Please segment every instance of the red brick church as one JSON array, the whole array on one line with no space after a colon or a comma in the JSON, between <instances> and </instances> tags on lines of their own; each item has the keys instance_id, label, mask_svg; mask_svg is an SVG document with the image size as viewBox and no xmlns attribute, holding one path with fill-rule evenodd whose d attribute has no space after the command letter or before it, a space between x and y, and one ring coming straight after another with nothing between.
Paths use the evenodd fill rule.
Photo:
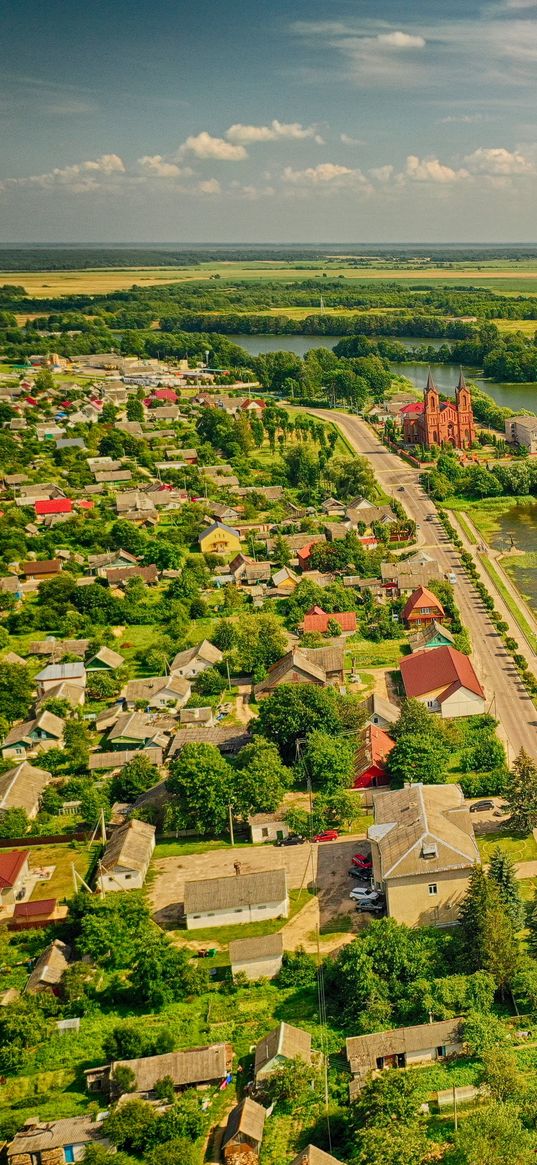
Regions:
<instances>
[{"instance_id":1,"label":"red brick church","mask_svg":"<svg viewBox=\"0 0 537 1165\"><path fill-rule=\"evenodd\" d=\"M413 445L421 445L428 448L434 445L449 444L458 449L468 448L475 439L475 426L470 393L461 370L454 401L440 401L438 390L429 371L423 402L417 402L406 405L400 411L405 443Z\"/></svg>"}]
</instances>

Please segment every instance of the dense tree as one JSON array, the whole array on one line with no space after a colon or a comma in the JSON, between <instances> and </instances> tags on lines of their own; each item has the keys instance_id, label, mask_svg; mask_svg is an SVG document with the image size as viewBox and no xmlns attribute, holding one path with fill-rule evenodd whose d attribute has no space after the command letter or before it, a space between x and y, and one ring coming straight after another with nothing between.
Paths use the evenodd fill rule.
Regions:
<instances>
[{"instance_id":1,"label":"dense tree","mask_svg":"<svg viewBox=\"0 0 537 1165\"><path fill-rule=\"evenodd\" d=\"M413 698L403 700L399 717L390 733L397 739L407 736L417 736L434 735L439 731L438 718L433 715L422 702Z\"/></svg>"},{"instance_id":2,"label":"dense tree","mask_svg":"<svg viewBox=\"0 0 537 1165\"><path fill-rule=\"evenodd\" d=\"M230 766L215 745L193 743L185 745L170 766L170 775L166 786L176 799L178 818L185 828L193 828L200 834L218 836L227 828L229 808L233 800L233 774Z\"/></svg>"},{"instance_id":3,"label":"dense tree","mask_svg":"<svg viewBox=\"0 0 537 1165\"><path fill-rule=\"evenodd\" d=\"M524 905L519 890L514 863L509 854L498 845L491 854L489 866L488 875L498 887L501 901L515 930L519 931L523 926L525 921L525 914Z\"/></svg>"},{"instance_id":4,"label":"dense tree","mask_svg":"<svg viewBox=\"0 0 537 1165\"><path fill-rule=\"evenodd\" d=\"M302 766L307 777L311 778L312 786L328 794L349 786L352 781L356 748L356 742L353 736L334 735L320 729L315 729L309 734L302 756Z\"/></svg>"},{"instance_id":5,"label":"dense tree","mask_svg":"<svg viewBox=\"0 0 537 1165\"><path fill-rule=\"evenodd\" d=\"M237 755L233 780L233 804L235 811L246 817L255 812L271 812L279 806L286 790L292 783L292 772L282 763L277 746L259 736L257 739L243 747Z\"/></svg>"},{"instance_id":6,"label":"dense tree","mask_svg":"<svg viewBox=\"0 0 537 1165\"><path fill-rule=\"evenodd\" d=\"M140 754L122 768L112 782L112 798L115 800L131 802L159 781L158 767L151 763L145 755Z\"/></svg>"},{"instance_id":7,"label":"dense tree","mask_svg":"<svg viewBox=\"0 0 537 1165\"><path fill-rule=\"evenodd\" d=\"M444 781L450 753L446 742L441 735L435 736L428 734L399 736L395 746L387 758L388 769L393 780L399 786L409 783L439 784Z\"/></svg>"},{"instance_id":8,"label":"dense tree","mask_svg":"<svg viewBox=\"0 0 537 1165\"><path fill-rule=\"evenodd\" d=\"M336 733L342 724L342 702L333 688L324 689L308 684L279 685L271 695L260 704L258 717L254 725L254 731L261 734L278 745L284 760L291 760L295 758L296 740L304 737L316 727L330 733Z\"/></svg>"},{"instance_id":9,"label":"dense tree","mask_svg":"<svg viewBox=\"0 0 537 1165\"><path fill-rule=\"evenodd\" d=\"M489 1165L531 1165L535 1159L535 1142L531 1134L524 1128L517 1108L513 1103L504 1104L495 1102L465 1119L461 1124L456 1140L461 1165L481 1165L485 1162Z\"/></svg>"},{"instance_id":10,"label":"dense tree","mask_svg":"<svg viewBox=\"0 0 537 1165\"><path fill-rule=\"evenodd\" d=\"M0 716L4 717L10 722L23 718L28 712L30 705L32 693L32 683L27 667L19 664L12 664L0 660Z\"/></svg>"},{"instance_id":11,"label":"dense tree","mask_svg":"<svg viewBox=\"0 0 537 1165\"><path fill-rule=\"evenodd\" d=\"M515 760L511 774L506 794L507 805L511 816L511 826L517 832L525 835L531 832L537 825L537 765L522 748Z\"/></svg>"},{"instance_id":12,"label":"dense tree","mask_svg":"<svg viewBox=\"0 0 537 1165\"><path fill-rule=\"evenodd\" d=\"M498 987L502 992L515 974L519 963L520 953L511 919L502 900L499 887L493 879L488 877L480 866L474 866L467 893L462 902L459 919L460 923L463 955L469 969L484 969L492 974Z\"/></svg>"}]
</instances>

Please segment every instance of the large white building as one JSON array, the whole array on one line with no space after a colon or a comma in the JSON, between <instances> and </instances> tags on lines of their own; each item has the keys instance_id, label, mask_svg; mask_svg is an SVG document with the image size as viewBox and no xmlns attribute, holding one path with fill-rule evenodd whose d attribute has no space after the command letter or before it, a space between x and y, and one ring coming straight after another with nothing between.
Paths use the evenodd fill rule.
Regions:
<instances>
[{"instance_id":1,"label":"large white building","mask_svg":"<svg viewBox=\"0 0 537 1165\"><path fill-rule=\"evenodd\" d=\"M247 923L288 916L289 906L286 871L282 869L196 881L186 881L184 891L184 911L187 929L198 929Z\"/></svg>"}]
</instances>

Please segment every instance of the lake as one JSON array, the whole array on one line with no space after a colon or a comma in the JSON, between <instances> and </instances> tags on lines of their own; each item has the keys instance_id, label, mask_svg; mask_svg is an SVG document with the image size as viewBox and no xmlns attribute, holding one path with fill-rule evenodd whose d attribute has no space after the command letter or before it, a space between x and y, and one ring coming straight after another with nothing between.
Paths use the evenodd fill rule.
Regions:
<instances>
[{"instance_id":1,"label":"lake","mask_svg":"<svg viewBox=\"0 0 537 1165\"><path fill-rule=\"evenodd\" d=\"M517 549L524 551L524 556L503 559L503 565L508 571L517 587L528 600L534 610L537 610L537 571L534 558L526 557L537 553L537 501L520 504L515 504L509 509L496 515L495 520L496 530L488 536L490 542L497 550L508 551L513 543Z\"/></svg>"},{"instance_id":2,"label":"lake","mask_svg":"<svg viewBox=\"0 0 537 1165\"><path fill-rule=\"evenodd\" d=\"M253 355L283 350L292 352L302 357L309 349L323 346L333 348L343 337L339 336L281 335L254 334L250 335L231 335L227 338ZM494 382L476 374L475 368L465 367L465 375L498 403L514 410L525 409L537 412L537 383L523 384ZM459 366L454 364L431 364L431 370L439 390L452 396L459 377ZM410 362L403 364L391 364L393 371L408 378L417 388L424 389L428 367L420 363ZM426 344L432 347L439 347L447 341L440 339L426 339L414 337L393 337L410 349Z\"/></svg>"}]
</instances>

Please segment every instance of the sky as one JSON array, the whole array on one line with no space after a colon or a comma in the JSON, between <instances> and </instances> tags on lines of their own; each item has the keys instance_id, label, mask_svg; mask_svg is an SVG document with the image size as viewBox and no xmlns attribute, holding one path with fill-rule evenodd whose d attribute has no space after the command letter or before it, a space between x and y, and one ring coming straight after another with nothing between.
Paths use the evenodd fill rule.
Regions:
<instances>
[{"instance_id":1,"label":"sky","mask_svg":"<svg viewBox=\"0 0 537 1165\"><path fill-rule=\"evenodd\" d=\"M4 242L128 242L227 243L310 242L535 242L537 164L537 0L235 0L24 0L0 0L0 239Z\"/></svg>"}]
</instances>

